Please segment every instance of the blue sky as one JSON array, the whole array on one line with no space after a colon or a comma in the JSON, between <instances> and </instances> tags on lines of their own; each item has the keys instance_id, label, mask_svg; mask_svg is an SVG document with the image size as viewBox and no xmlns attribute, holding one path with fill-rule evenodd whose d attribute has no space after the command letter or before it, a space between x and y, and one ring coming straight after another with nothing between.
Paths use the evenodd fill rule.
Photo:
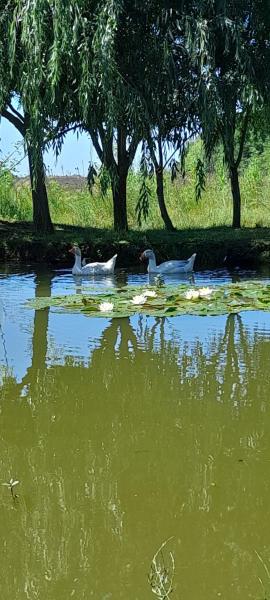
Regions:
<instances>
[{"instance_id":1,"label":"blue sky","mask_svg":"<svg viewBox=\"0 0 270 600\"><path fill-rule=\"evenodd\" d=\"M51 150L44 155L45 164L50 174L62 175L79 174L83 176L87 175L88 166L90 161L97 163L97 156L89 137L87 134L80 134L78 138L76 133L68 133L61 153L56 163L54 154ZM24 158L24 151L21 137L14 126L9 123L6 119L2 119L0 123L0 162L13 153L12 160L17 164L16 169L16 173L21 176L28 174L28 163L26 158Z\"/></svg>"}]
</instances>

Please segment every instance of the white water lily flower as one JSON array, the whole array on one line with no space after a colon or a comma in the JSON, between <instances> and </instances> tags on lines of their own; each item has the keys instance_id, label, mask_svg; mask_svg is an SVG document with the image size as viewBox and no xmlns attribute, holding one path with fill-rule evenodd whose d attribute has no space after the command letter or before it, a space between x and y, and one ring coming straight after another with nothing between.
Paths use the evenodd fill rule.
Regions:
<instances>
[{"instance_id":1,"label":"white water lily flower","mask_svg":"<svg viewBox=\"0 0 270 600\"><path fill-rule=\"evenodd\" d=\"M199 291L190 289L191 290L186 291L184 295L187 300L191 300L198 299L200 294L199 295Z\"/></svg>"},{"instance_id":2,"label":"white water lily flower","mask_svg":"<svg viewBox=\"0 0 270 600\"><path fill-rule=\"evenodd\" d=\"M147 301L145 300L147 299L145 295L141 294L141 295L134 296L131 301L132 304L137 305L143 304Z\"/></svg>"},{"instance_id":3,"label":"white water lily flower","mask_svg":"<svg viewBox=\"0 0 270 600\"><path fill-rule=\"evenodd\" d=\"M146 290L143 294L146 298L149 297L156 297L157 295L157 293L153 290Z\"/></svg>"},{"instance_id":4,"label":"white water lily flower","mask_svg":"<svg viewBox=\"0 0 270 600\"><path fill-rule=\"evenodd\" d=\"M208 297L212 294L214 290L213 289L208 287L204 287L204 288L199 289L199 296L202 297Z\"/></svg>"},{"instance_id":5,"label":"white water lily flower","mask_svg":"<svg viewBox=\"0 0 270 600\"><path fill-rule=\"evenodd\" d=\"M102 312L108 312L112 311L114 307L113 303L109 302L104 302L99 305L99 310Z\"/></svg>"}]
</instances>

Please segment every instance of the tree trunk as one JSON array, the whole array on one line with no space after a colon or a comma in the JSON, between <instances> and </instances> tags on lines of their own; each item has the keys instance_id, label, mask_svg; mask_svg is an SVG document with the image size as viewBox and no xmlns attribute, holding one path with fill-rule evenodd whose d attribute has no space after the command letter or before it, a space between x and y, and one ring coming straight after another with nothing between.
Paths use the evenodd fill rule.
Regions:
<instances>
[{"instance_id":1,"label":"tree trunk","mask_svg":"<svg viewBox=\"0 0 270 600\"><path fill-rule=\"evenodd\" d=\"M165 225L165 228L170 231L175 231L175 229L170 218L169 214L168 214L165 202L164 193L163 168L159 167L155 169L156 173L156 181L157 185L156 190L161 216Z\"/></svg>"},{"instance_id":2,"label":"tree trunk","mask_svg":"<svg viewBox=\"0 0 270 600\"><path fill-rule=\"evenodd\" d=\"M134 133L127 149L127 141L128 137L126 128L120 124L117 128L117 160L114 151L114 133L100 123L96 130L88 125L87 129L90 134L95 149L101 162L106 168L109 174L113 198L113 207L114 229L117 231L128 231L127 208L127 178L129 168L133 161L139 140Z\"/></svg>"},{"instance_id":3,"label":"tree trunk","mask_svg":"<svg viewBox=\"0 0 270 600\"><path fill-rule=\"evenodd\" d=\"M45 234L53 232L53 226L50 215L47 192L45 181L45 175L43 159L41 149L36 160L36 164L34 166L34 158L33 151L29 143L27 146L30 176L32 196L33 206L33 218L34 228L36 232Z\"/></svg>"},{"instance_id":4,"label":"tree trunk","mask_svg":"<svg viewBox=\"0 0 270 600\"><path fill-rule=\"evenodd\" d=\"M238 171L237 167L235 164L230 167L229 172L233 202L233 219L232 228L241 228L241 199L239 182Z\"/></svg>"},{"instance_id":5,"label":"tree trunk","mask_svg":"<svg viewBox=\"0 0 270 600\"><path fill-rule=\"evenodd\" d=\"M126 169L118 169L118 173L116 181L112 183L113 203L114 225L114 229L117 231L128 231L127 210L127 175L128 173Z\"/></svg>"},{"instance_id":6,"label":"tree trunk","mask_svg":"<svg viewBox=\"0 0 270 600\"><path fill-rule=\"evenodd\" d=\"M128 231L127 210L127 179L129 164L126 147L127 139L127 133L125 127L119 126L117 129L117 168L116 166L117 173L115 182L112 179L113 197L114 227L116 231Z\"/></svg>"},{"instance_id":7,"label":"tree trunk","mask_svg":"<svg viewBox=\"0 0 270 600\"><path fill-rule=\"evenodd\" d=\"M30 116L24 106L24 114L20 114L11 104L8 104L8 109L3 109L1 115L16 127L26 142L27 147L29 167L31 187L33 207L33 217L34 229L39 233L49 233L53 232L53 227L50 216L47 193L45 182L45 176L43 159L41 147L39 150L38 156L35 160L36 164L34 165L34 155L32 147L26 139L26 136L30 121Z\"/></svg>"}]
</instances>

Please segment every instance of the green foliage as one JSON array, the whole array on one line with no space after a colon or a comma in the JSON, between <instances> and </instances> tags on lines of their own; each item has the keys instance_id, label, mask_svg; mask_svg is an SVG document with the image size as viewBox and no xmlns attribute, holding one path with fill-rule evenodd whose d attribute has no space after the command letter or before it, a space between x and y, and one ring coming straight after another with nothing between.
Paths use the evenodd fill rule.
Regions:
<instances>
[{"instance_id":1,"label":"green foliage","mask_svg":"<svg viewBox=\"0 0 270 600\"><path fill-rule=\"evenodd\" d=\"M10 171L5 169L1 169L0 172L0 212L2 215L9 214L12 219L15 215L10 214L15 204L14 202L12 209L10 206L10 200L14 195L15 190L14 189L14 184L13 177Z\"/></svg>"},{"instance_id":2,"label":"green foliage","mask_svg":"<svg viewBox=\"0 0 270 600\"><path fill-rule=\"evenodd\" d=\"M153 164L150 157L149 150L147 147L146 142L143 142L142 147L141 157L140 164L140 171L141 183L138 200L135 210L137 215L138 224L141 228L143 221L146 222L149 215L149 210L151 198L151 188L149 182L153 176L154 172Z\"/></svg>"},{"instance_id":3,"label":"green foliage","mask_svg":"<svg viewBox=\"0 0 270 600\"><path fill-rule=\"evenodd\" d=\"M250 127L262 126L263 116L268 114L270 48L269 44L270 18L263 2L256 0L193 2L183 0L173 6L162 0L103 0L72 0L67 3L56 0L53 4L48 0L15 1L0 6L0 110L5 108L15 93L20 97L25 116L24 138L31 149L34 177L41 162L41 150L51 142L56 152L60 149L66 131L70 126L88 130L103 166L100 182L102 193L106 192L109 180L113 191L114 225L119 230L127 228L125 193L126 175L132 163L139 142L146 139L154 170L160 173L170 166L177 183L177 164L174 159L174 152L184 149L187 136L201 131L206 156L208 160L221 143L231 182L234 204L233 222L237 228L240 224L240 193L238 183L238 170L244 151L244 144ZM140 224L143 217L151 218L150 197L152 190L144 179L137 211ZM197 198L202 194L205 184L202 161L199 157L197 173ZM159 179L159 200L165 224L170 227L170 216L166 214L163 190ZM94 170L89 169L89 183L93 186ZM170 145L173 154L171 158L165 154Z\"/></svg>"},{"instance_id":4,"label":"green foliage","mask_svg":"<svg viewBox=\"0 0 270 600\"><path fill-rule=\"evenodd\" d=\"M149 207L151 199L151 189L147 182L147 178L143 177L142 179L139 198L135 209L137 216L138 224L140 228L144 222L148 222L147 221L149 214Z\"/></svg>"},{"instance_id":5,"label":"green foliage","mask_svg":"<svg viewBox=\"0 0 270 600\"><path fill-rule=\"evenodd\" d=\"M230 225L232 212L229 184L227 178L227 171L223 161L222 149L218 149L206 171L205 189L201 194L200 201L196 201L195 194L197 161L203 158L201 142L191 143L186 160L186 173L183 179L179 174L172 184L169 171L165 173L164 183L168 209L176 227L180 229ZM49 179L48 190L50 209L54 223L112 229L112 195L103 181L97 178L90 196L86 185L80 189L64 188L54 181ZM270 162L270 142L266 140L264 152L257 151L251 141L249 156L244 158L240 176L243 198L243 223L245 227L270 226L270 200L268 192L270 185L270 178L268 166ZM26 182L19 182L6 170L0 176L0 218L6 220L32 221L32 201L30 189ZM128 220L132 229L138 229L138 198L140 197L142 181L140 173L130 171L128 178L127 194L128 200ZM146 221L142 220L141 229L162 229L164 225L161 219L155 193L155 180L151 178L146 180L148 199ZM102 170L105 178L106 171Z\"/></svg>"},{"instance_id":6,"label":"green foliage","mask_svg":"<svg viewBox=\"0 0 270 600\"><path fill-rule=\"evenodd\" d=\"M203 161L199 158L198 158L196 166L196 188L195 186L196 198L198 200L200 200L202 195L202 191L205 191L206 181L205 169Z\"/></svg>"},{"instance_id":7,"label":"green foliage","mask_svg":"<svg viewBox=\"0 0 270 600\"><path fill-rule=\"evenodd\" d=\"M269 78L270 52L268 40L270 22L262 3L255 0L248 2L244 0L222 2L207 2L203 0L195 3L186 3L189 14L187 19L188 47L193 59L194 69L197 74L197 89L198 95L197 108L201 126L206 158L209 160L218 144L223 144L224 159L227 165L231 184L233 203L233 226L239 228L241 224L241 198L239 185L238 172L243 154L246 138L254 117L260 110L269 94Z\"/></svg>"},{"instance_id":8,"label":"green foliage","mask_svg":"<svg viewBox=\"0 0 270 600\"><path fill-rule=\"evenodd\" d=\"M99 289L91 288L91 294L86 293L81 296L73 295L45 298L44 297L29 301L28 306L37 309L43 309L51 306L62 309L80 311L90 316L96 317L100 316L114 318L118 318L141 314L152 316L175 316L189 314L201 316L228 314L256 310L270 311L270 285L256 282L245 282L236 284L231 284L209 288L200 288L188 285L168 286L137 286L115 289L101 293Z\"/></svg>"}]
</instances>

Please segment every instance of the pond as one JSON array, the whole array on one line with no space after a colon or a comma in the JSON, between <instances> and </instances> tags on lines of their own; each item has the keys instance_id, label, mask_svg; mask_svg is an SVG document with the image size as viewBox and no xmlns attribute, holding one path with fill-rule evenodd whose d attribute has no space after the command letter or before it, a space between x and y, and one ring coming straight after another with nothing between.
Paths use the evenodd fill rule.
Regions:
<instances>
[{"instance_id":1,"label":"pond","mask_svg":"<svg viewBox=\"0 0 270 600\"><path fill-rule=\"evenodd\" d=\"M52 308L37 312L25 306L26 299L65 293L81 293L88 280L77 280L69 273L1 265L0 282L0 483L19 480L14 490L0 484L1 576L1 597L7 600L66 600L71 597L80 600L146 600L154 597L149 576L154 586L152 559L164 541L169 540L157 558L160 569L170 577L175 563L172 598L210 600L216 598L240 600L264 598L270 594L270 537L268 524L270 513L270 313L251 312L219 317L197 317L151 318L138 315L128 319L91 318L85 315L60 312ZM268 280L269 273L222 271L194 273L195 282L204 285L258 278ZM114 278L94 283L101 286L147 283L147 275L118 272Z\"/></svg>"}]
</instances>

